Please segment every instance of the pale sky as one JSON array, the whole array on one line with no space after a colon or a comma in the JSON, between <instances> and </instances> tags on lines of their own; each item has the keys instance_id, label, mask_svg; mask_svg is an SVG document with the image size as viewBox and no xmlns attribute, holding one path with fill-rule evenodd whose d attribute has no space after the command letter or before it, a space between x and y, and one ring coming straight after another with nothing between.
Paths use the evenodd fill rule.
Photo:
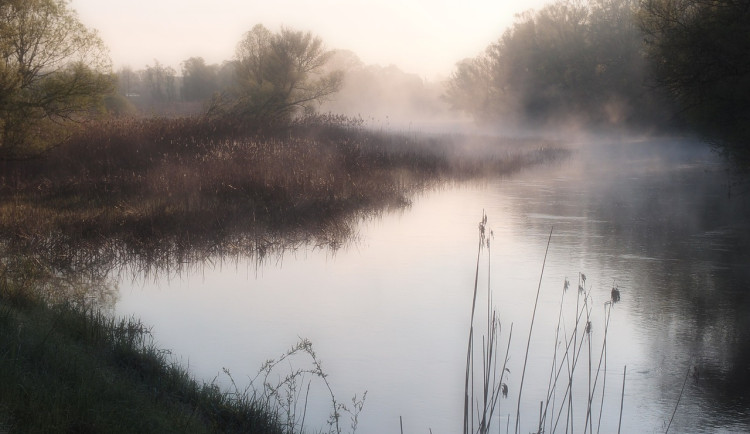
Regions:
<instances>
[{"instance_id":1,"label":"pale sky","mask_svg":"<svg viewBox=\"0 0 750 434\"><path fill-rule=\"evenodd\" d=\"M155 59L180 71L180 63L190 57L201 56L210 64L232 59L236 45L244 33L260 22L274 32L283 25L298 30L311 31L322 38L328 49L347 49L353 51L367 64L396 65L406 72L416 73L429 80L450 75L457 60L477 55L490 43L496 40L513 21L516 14L532 8L538 8L550 0L529 0L512 2L505 0L260 0L72 0L70 4L87 27L96 29L109 49L116 70L125 65L137 70L153 64Z\"/></svg>"}]
</instances>

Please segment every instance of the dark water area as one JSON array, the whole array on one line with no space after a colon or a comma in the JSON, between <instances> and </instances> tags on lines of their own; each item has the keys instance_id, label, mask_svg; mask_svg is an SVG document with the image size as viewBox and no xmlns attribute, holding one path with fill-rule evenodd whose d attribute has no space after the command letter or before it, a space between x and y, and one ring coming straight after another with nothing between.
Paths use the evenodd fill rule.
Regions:
<instances>
[{"instance_id":1,"label":"dark water area","mask_svg":"<svg viewBox=\"0 0 750 434\"><path fill-rule=\"evenodd\" d=\"M600 269L617 269L630 275L621 277L628 289L622 291L632 317L628 325L643 335L648 364L630 378L653 376L655 391L653 404L667 410L676 405L680 390L684 389L671 429L677 432L746 432L750 427L748 392L750 384L750 219L750 198L747 181L740 181L703 144L671 141L595 146L583 149L577 169L582 176L562 177L543 199L526 204L529 213L543 202L550 214L585 215L587 220L596 222L585 229L591 236L582 238L577 231L567 234L571 239L586 240L580 248L589 253L580 258L584 263L595 261Z\"/></svg>"}]
</instances>

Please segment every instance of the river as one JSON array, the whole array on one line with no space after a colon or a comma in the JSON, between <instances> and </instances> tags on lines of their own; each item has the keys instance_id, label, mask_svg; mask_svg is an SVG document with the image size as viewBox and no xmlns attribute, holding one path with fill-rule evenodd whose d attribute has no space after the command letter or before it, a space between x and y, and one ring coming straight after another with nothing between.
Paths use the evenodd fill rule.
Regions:
<instances>
[{"instance_id":1,"label":"river","mask_svg":"<svg viewBox=\"0 0 750 434\"><path fill-rule=\"evenodd\" d=\"M123 316L135 315L152 328L155 342L202 380L244 389L267 359L279 356L303 338L310 339L337 400L351 406L351 397L368 391L357 425L358 433L454 433L462 431L467 348L478 250L478 223L486 212L492 247L481 252L475 348L481 348L488 286L501 323L499 348L501 365L512 325L505 382L509 396L500 399L492 421L498 432L514 431L520 391L520 432L537 431L540 402L546 397L556 344L558 364L575 323L575 313L585 300L590 309L590 332L577 335L575 342L581 346L573 389L574 416L557 418L557 433L571 422L575 433L584 431L589 371L596 380L592 428L601 432L637 432L682 432L750 432L750 286L750 248L747 185L734 183L733 175L705 145L683 140L595 140L576 146L571 158L507 177L451 184L417 194L409 207L361 218L353 238L337 248L304 246L266 256L262 261L243 257L218 258L173 272L143 275L124 269L117 276L119 293L114 312ZM314 383L304 426L324 428L331 402L317 378L307 376ZM545 426L552 433L567 382L568 358ZM272 380L310 363L304 356L279 364ZM600 362L608 315L605 368ZM621 292L620 302L610 304L613 285ZM304 404L306 381L297 400ZM474 367L481 372L479 350ZM523 367L528 339L528 363ZM558 330L560 308L564 319Z\"/></svg>"}]
</instances>

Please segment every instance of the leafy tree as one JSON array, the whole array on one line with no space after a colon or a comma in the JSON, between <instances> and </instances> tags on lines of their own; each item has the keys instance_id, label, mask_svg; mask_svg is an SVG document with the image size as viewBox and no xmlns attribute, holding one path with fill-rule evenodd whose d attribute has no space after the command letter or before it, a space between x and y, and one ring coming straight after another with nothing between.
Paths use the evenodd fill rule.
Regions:
<instances>
[{"instance_id":1,"label":"leafy tree","mask_svg":"<svg viewBox=\"0 0 750 434\"><path fill-rule=\"evenodd\" d=\"M236 78L235 72L236 68L236 61L225 61L218 67L217 74L217 82L218 88L220 92L226 92L230 89L235 88Z\"/></svg>"},{"instance_id":2,"label":"leafy tree","mask_svg":"<svg viewBox=\"0 0 750 434\"><path fill-rule=\"evenodd\" d=\"M234 86L223 93L213 106L212 111L241 118L269 122L282 121L288 119L301 110L305 111L314 110L314 103L321 102L340 88L342 81L342 72L325 72L323 68L332 53L324 48L322 40L308 32L295 31L283 27L279 33L273 33L263 26L259 24L247 33L237 46L235 60L233 64L235 80Z\"/></svg>"},{"instance_id":3,"label":"leafy tree","mask_svg":"<svg viewBox=\"0 0 750 434\"><path fill-rule=\"evenodd\" d=\"M474 115L479 120L493 119L500 111L495 105L502 99L501 91L493 86L492 63L489 52L474 58L465 59L457 63L456 69L448 82L445 97L453 109L461 110Z\"/></svg>"},{"instance_id":4,"label":"leafy tree","mask_svg":"<svg viewBox=\"0 0 750 434\"><path fill-rule=\"evenodd\" d=\"M205 60L201 57L191 57L182 63L182 71L183 75L182 92L183 98L187 101L199 101L209 99L215 92L219 90L218 75L219 67L215 65L206 65Z\"/></svg>"},{"instance_id":5,"label":"leafy tree","mask_svg":"<svg viewBox=\"0 0 750 434\"><path fill-rule=\"evenodd\" d=\"M639 16L639 24L645 35L647 51L653 71L655 82L669 93L678 105L685 120L705 134L727 141L729 150L750 154L747 144L750 140L750 2L743 0L644 0Z\"/></svg>"},{"instance_id":6,"label":"leafy tree","mask_svg":"<svg viewBox=\"0 0 750 434\"><path fill-rule=\"evenodd\" d=\"M589 31L591 42L591 55L596 63L592 65L594 72L592 79L596 86L591 92L593 106L602 107L604 115L613 123L623 120L628 120L632 123L644 123L648 120L667 123L671 115L667 113L661 95L645 85L648 78L647 62L643 53L642 35L637 24L636 14L639 6L639 0L592 0L590 4Z\"/></svg>"},{"instance_id":7,"label":"leafy tree","mask_svg":"<svg viewBox=\"0 0 750 434\"><path fill-rule=\"evenodd\" d=\"M101 103L101 97L112 90L113 82L110 72L110 65L106 50L96 33L80 23L74 11L69 8L67 0L0 0L0 155L6 158L36 152L61 138L73 121Z\"/></svg>"},{"instance_id":8,"label":"leafy tree","mask_svg":"<svg viewBox=\"0 0 750 434\"><path fill-rule=\"evenodd\" d=\"M640 33L635 20L637 0L591 0L587 3L574 0L559 0L540 9L521 14L512 26L480 56L459 63L449 82L446 98L456 108L470 113L477 119L489 122L524 122L561 124L573 120L590 126L630 124L651 121L657 104L643 86L645 76Z\"/></svg>"}]
</instances>

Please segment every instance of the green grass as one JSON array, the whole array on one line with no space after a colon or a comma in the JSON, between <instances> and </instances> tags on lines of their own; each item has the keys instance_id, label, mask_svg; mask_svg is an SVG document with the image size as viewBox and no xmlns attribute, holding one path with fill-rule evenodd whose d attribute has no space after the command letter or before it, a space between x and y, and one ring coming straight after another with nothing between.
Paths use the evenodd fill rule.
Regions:
<instances>
[{"instance_id":1,"label":"green grass","mask_svg":"<svg viewBox=\"0 0 750 434\"><path fill-rule=\"evenodd\" d=\"M167 354L151 345L149 331L136 319L115 320L99 312L68 304L50 306L3 279L0 294L0 425L0 432L44 433L51 432L99 433L192 432L286 433L276 412L246 394L226 393L213 384L198 384L183 368L170 362Z\"/></svg>"}]
</instances>

